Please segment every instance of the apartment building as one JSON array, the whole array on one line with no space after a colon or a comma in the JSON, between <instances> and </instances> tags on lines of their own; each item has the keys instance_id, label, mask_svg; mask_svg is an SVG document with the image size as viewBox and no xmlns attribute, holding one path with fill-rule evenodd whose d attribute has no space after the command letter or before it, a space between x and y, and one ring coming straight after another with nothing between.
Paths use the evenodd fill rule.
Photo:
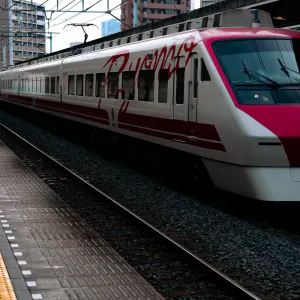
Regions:
<instances>
[{"instance_id":1,"label":"apartment building","mask_svg":"<svg viewBox=\"0 0 300 300\"><path fill-rule=\"evenodd\" d=\"M138 25L154 22L190 11L190 0L143 0L145 1L138 0L138 15L137 19L138 21ZM133 26L134 15L133 6L133 0L129 0L121 6L121 20L130 26ZM121 30L125 30L128 29L128 26L121 24Z\"/></svg>"},{"instance_id":2,"label":"apartment building","mask_svg":"<svg viewBox=\"0 0 300 300\"><path fill-rule=\"evenodd\" d=\"M114 19L108 19L110 20L102 21L101 24L101 37L102 37L119 32L120 30L120 22L118 20Z\"/></svg>"},{"instance_id":3,"label":"apartment building","mask_svg":"<svg viewBox=\"0 0 300 300\"><path fill-rule=\"evenodd\" d=\"M10 9L0 12L0 17L2 25L1 27L3 36L0 42L1 52L1 59L2 69L21 61L23 61L35 57L43 55L46 51L45 19L45 7L35 2L22 0L0 0L0 6Z\"/></svg>"}]
</instances>

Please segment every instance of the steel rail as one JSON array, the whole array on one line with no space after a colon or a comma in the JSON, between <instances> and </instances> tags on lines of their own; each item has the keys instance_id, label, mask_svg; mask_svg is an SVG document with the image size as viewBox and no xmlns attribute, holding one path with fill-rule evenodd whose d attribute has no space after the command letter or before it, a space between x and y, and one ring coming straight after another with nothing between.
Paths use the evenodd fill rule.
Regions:
<instances>
[{"instance_id":1,"label":"steel rail","mask_svg":"<svg viewBox=\"0 0 300 300\"><path fill-rule=\"evenodd\" d=\"M211 274L215 276L226 288L231 290L237 295L242 297L238 299L244 299L261 300L261 299L238 283L230 278L226 275L202 259L191 252L156 228L152 225L118 202L78 175L73 171L40 149L0 122L0 126L4 128L11 133L26 143L31 147L47 158L66 171L71 174L79 180L87 185L96 192L100 194L123 211L124 211L148 229L155 232L158 236L168 242L172 247L176 247L181 253L189 258L196 265L193 265L194 268L199 267L203 268Z\"/></svg>"}]
</instances>

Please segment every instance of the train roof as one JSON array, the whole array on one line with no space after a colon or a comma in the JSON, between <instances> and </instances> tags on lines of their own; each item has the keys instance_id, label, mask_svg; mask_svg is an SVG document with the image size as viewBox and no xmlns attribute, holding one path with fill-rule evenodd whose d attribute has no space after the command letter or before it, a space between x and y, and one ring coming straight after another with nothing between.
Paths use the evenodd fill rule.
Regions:
<instances>
[{"instance_id":1,"label":"train roof","mask_svg":"<svg viewBox=\"0 0 300 300\"><path fill-rule=\"evenodd\" d=\"M17 68L30 65L63 58L73 55L97 50L151 38L161 36L192 29L222 27L235 27L240 26L251 27L254 16L249 9L234 9L239 6L238 1L230 0L228 1L224 1L183 14L162 20L156 23L147 24L133 28L111 35L85 43L85 45L81 44L39 57L18 63L10 68ZM260 22L261 27L273 27L273 23L270 14L264 11L258 10L259 14ZM246 0L251 1L255 0Z\"/></svg>"},{"instance_id":2,"label":"train roof","mask_svg":"<svg viewBox=\"0 0 300 300\"><path fill-rule=\"evenodd\" d=\"M200 30L200 34L203 41L208 41L212 42L216 40L236 39L247 38L300 38L300 32L288 29L268 28L252 28L236 27L234 28L216 28Z\"/></svg>"}]
</instances>

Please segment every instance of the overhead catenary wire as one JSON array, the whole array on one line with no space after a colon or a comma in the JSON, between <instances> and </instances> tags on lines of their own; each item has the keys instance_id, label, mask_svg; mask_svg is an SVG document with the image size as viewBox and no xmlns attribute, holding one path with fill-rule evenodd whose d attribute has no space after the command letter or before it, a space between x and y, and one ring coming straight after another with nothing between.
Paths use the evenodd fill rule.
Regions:
<instances>
[{"instance_id":1,"label":"overhead catenary wire","mask_svg":"<svg viewBox=\"0 0 300 300\"><path fill-rule=\"evenodd\" d=\"M100 1L97 1L93 4L81 12L62 22L50 27L54 27L60 24L62 24L84 12L90 9L103 0L98 0ZM118 9L118 7L127 2L127 0L123 1L122 2L111 9L108 11L112 12ZM102 17L106 15L106 13L101 14L101 15L91 19L83 23L84 24L85 24L92 21ZM68 32L75 29L76 28L72 28L70 29L65 31L57 34L52 37L52 38L56 37L60 35ZM39 42L39 44L46 42L49 37L46 37L44 40ZM28 43L32 41L35 37L36 36L32 36L27 42ZM47 53L45 50L37 46L37 48L41 50L46 53ZM11 42L7 44L7 46L11 45L14 41L11 41ZM43 3L43 4L47 2L48 0L44 2ZM2 40L8 37L8 36L2 39ZM59 1L61 2L63 0ZM48 30L50 28L49 26Z\"/></svg>"}]
</instances>

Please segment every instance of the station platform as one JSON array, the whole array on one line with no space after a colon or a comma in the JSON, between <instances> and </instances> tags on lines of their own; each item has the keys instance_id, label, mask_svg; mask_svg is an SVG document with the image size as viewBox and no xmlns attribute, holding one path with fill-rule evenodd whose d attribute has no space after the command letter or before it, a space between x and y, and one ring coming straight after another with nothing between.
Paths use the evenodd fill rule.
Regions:
<instances>
[{"instance_id":1,"label":"station platform","mask_svg":"<svg viewBox=\"0 0 300 300\"><path fill-rule=\"evenodd\" d=\"M22 300L33 299L49 299L53 300L76 299L121 299L160 300L164 298L145 280L65 203L0 140L0 282L0 299L18 299Z\"/></svg>"}]
</instances>

